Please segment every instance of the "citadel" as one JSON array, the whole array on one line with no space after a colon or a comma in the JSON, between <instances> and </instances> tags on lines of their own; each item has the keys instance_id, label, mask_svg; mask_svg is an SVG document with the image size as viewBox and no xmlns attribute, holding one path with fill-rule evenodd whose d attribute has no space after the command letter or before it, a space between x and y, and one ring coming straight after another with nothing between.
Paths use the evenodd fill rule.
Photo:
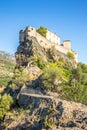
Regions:
<instances>
[{"instance_id":1,"label":"citadel","mask_svg":"<svg viewBox=\"0 0 87 130\"><path fill-rule=\"evenodd\" d=\"M24 42L25 40L28 41L28 38L31 36L35 37L35 39L36 37L38 42L43 48L47 48L48 49L52 47L53 46L55 46L56 50L60 51L62 53L67 55L68 51L69 52L73 53L75 61L77 62L78 61L77 54L76 52L71 50L71 41L69 40L64 40L62 45L60 42L60 37L56 35L56 34L52 32L47 29L46 37L44 37L37 32L36 29L36 28L29 26L24 30L20 30L19 35L19 40L20 44Z\"/></svg>"}]
</instances>

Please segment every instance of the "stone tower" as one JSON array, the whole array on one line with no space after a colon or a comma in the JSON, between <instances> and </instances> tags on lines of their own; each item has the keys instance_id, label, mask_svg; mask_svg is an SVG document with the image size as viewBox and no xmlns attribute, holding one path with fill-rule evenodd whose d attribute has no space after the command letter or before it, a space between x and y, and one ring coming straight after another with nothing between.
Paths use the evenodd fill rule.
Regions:
<instances>
[{"instance_id":1,"label":"stone tower","mask_svg":"<svg viewBox=\"0 0 87 130\"><path fill-rule=\"evenodd\" d=\"M71 41L70 40L66 40L63 42L63 46L69 51L71 51Z\"/></svg>"},{"instance_id":2,"label":"stone tower","mask_svg":"<svg viewBox=\"0 0 87 130\"><path fill-rule=\"evenodd\" d=\"M29 36L31 36L35 37L36 35L36 29L30 26L28 28L27 26L25 30L20 30L19 35L19 42L21 43L28 39Z\"/></svg>"}]
</instances>

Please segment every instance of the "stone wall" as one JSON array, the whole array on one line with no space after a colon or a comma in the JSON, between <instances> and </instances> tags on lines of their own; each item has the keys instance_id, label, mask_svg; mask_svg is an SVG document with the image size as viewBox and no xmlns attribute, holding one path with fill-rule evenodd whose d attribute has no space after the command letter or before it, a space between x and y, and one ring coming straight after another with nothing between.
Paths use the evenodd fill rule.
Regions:
<instances>
[{"instance_id":1,"label":"stone wall","mask_svg":"<svg viewBox=\"0 0 87 130\"><path fill-rule=\"evenodd\" d=\"M31 36L38 38L37 39L37 40L42 47L45 48L49 49L50 48L53 46L55 46L56 49L61 52L65 54L67 54L67 52L72 52L74 55L76 63L77 61L77 53L73 51L71 51L71 44L69 40L64 41L64 44L62 45L60 45L60 37L59 37L55 34L54 33L50 33L50 36L49 36L46 38L41 35L40 34L36 32L36 29L32 27L26 27L26 29L25 30L21 30L19 34L19 39L20 43L22 43L26 40L28 40L28 37ZM52 36L52 40L51 38L51 34ZM56 37L56 41L55 38L53 38L54 37ZM49 30L48 32L50 32Z\"/></svg>"},{"instance_id":2,"label":"stone wall","mask_svg":"<svg viewBox=\"0 0 87 130\"><path fill-rule=\"evenodd\" d=\"M59 51L65 54L67 54L67 53L69 50L63 46L59 45L57 44L59 43L55 44L57 43L53 43L48 40L42 36L38 33L36 31L36 37L38 41L41 46L48 49L52 47L53 46Z\"/></svg>"},{"instance_id":3,"label":"stone wall","mask_svg":"<svg viewBox=\"0 0 87 130\"><path fill-rule=\"evenodd\" d=\"M60 44L60 37L57 36L56 33L50 32L52 31L47 30L46 36L46 40L47 39L53 43L58 44Z\"/></svg>"}]
</instances>

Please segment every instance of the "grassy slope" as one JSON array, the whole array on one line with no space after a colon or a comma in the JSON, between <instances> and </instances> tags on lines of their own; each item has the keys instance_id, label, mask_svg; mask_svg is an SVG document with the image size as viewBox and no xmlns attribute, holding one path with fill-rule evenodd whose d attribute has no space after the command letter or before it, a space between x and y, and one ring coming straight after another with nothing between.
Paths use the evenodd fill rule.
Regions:
<instances>
[{"instance_id":1,"label":"grassy slope","mask_svg":"<svg viewBox=\"0 0 87 130\"><path fill-rule=\"evenodd\" d=\"M12 60L7 58L4 56L3 57L0 53L0 87L5 86L6 86L7 82L10 80L13 75L13 70L15 66L15 61Z\"/></svg>"}]
</instances>

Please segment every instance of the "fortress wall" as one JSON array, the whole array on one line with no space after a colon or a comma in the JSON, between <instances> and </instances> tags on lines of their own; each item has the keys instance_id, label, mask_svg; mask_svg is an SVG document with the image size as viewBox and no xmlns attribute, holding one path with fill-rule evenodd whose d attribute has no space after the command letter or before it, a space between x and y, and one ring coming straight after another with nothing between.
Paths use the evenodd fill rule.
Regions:
<instances>
[{"instance_id":1,"label":"fortress wall","mask_svg":"<svg viewBox=\"0 0 87 130\"><path fill-rule=\"evenodd\" d=\"M29 37L27 36L32 36L37 38L37 40L41 46L48 49L52 47L53 46L55 46L56 49L61 52L65 54L67 54L67 52L71 52L74 54L76 62L77 62L77 53L76 52L72 52L71 50L71 44L69 40L67 41L68 40L64 41L64 42L63 46L60 45L60 37L56 37L59 38L57 40L59 40L59 43L56 41L56 44L54 40L54 42L50 41L53 39L49 39L49 40L38 33L37 33L35 28L31 27L27 27L25 30L21 30L19 34L19 40L21 42L19 43L24 42L25 38Z\"/></svg>"},{"instance_id":2,"label":"fortress wall","mask_svg":"<svg viewBox=\"0 0 87 130\"><path fill-rule=\"evenodd\" d=\"M69 50L64 47L59 45L58 45L56 46L55 46L57 50L65 54L67 54L68 51Z\"/></svg>"},{"instance_id":3,"label":"fortress wall","mask_svg":"<svg viewBox=\"0 0 87 130\"><path fill-rule=\"evenodd\" d=\"M57 45L59 44L53 43L49 40L48 40L44 37L40 35L40 34L36 32L36 37L40 45L46 48L49 48L55 45L55 44Z\"/></svg>"},{"instance_id":4,"label":"fortress wall","mask_svg":"<svg viewBox=\"0 0 87 130\"><path fill-rule=\"evenodd\" d=\"M48 49L52 47L53 46L55 46L56 49L61 52L65 54L67 54L68 51L70 51L66 48L62 46L55 43L53 43L48 40L42 36L38 33L36 33L36 37L38 41L41 46Z\"/></svg>"},{"instance_id":5,"label":"fortress wall","mask_svg":"<svg viewBox=\"0 0 87 130\"><path fill-rule=\"evenodd\" d=\"M53 43L60 44L60 37L57 36L56 33L50 32L52 31L47 30L46 38L52 42Z\"/></svg>"}]
</instances>

